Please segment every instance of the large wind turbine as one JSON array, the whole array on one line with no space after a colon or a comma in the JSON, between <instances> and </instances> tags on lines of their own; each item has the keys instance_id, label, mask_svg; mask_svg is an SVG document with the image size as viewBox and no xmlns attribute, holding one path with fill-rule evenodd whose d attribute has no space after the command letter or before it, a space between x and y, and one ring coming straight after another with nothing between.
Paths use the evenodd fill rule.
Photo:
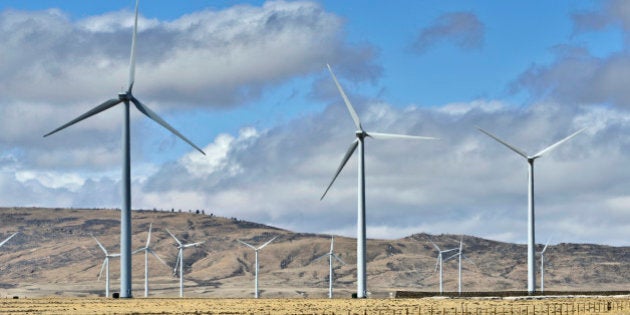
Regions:
<instances>
[{"instance_id":1,"label":"large wind turbine","mask_svg":"<svg viewBox=\"0 0 630 315\"><path fill-rule=\"evenodd\" d=\"M329 71L357 128L355 132L356 139L351 144L329 185L320 199L322 200L335 181L337 177L349 159L357 148L359 149L358 158L358 180L357 233L357 298L364 298L367 296L366 271L366 233L365 210L365 189L364 148L364 139L367 137L378 139L410 139L429 140L437 138L372 132L366 132L361 125L358 115L354 109L338 81L330 66L331 65L327 65Z\"/></svg>"},{"instance_id":2,"label":"large wind turbine","mask_svg":"<svg viewBox=\"0 0 630 315\"><path fill-rule=\"evenodd\" d=\"M240 243L249 247L255 251L255 298L259 298L258 279L259 266L258 257L258 252L269 244L279 236L276 236L271 239L259 247L256 247L240 240L236 240Z\"/></svg>"},{"instance_id":3,"label":"large wind turbine","mask_svg":"<svg viewBox=\"0 0 630 315\"><path fill-rule=\"evenodd\" d=\"M155 252L150 246L151 233L152 227L152 223L150 223L150 227L148 233L147 241L145 247L138 249L133 252L133 254L143 251L145 252L145 264L144 293L144 297L148 297L148 258L149 254L151 254L156 258L163 264L168 267L168 266Z\"/></svg>"},{"instance_id":4,"label":"large wind turbine","mask_svg":"<svg viewBox=\"0 0 630 315\"><path fill-rule=\"evenodd\" d=\"M334 236L331 236L331 241L330 250L329 252L314 260L317 261L325 257L328 257L329 261L329 290L328 297L331 298L333 297L333 258L340 262L341 264L345 265L346 263L334 253Z\"/></svg>"},{"instance_id":5,"label":"large wind turbine","mask_svg":"<svg viewBox=\"0 0 630 315\"><path fill-rule=\"evenodd\" d=\"M178 255L176 261L176 265L175 265L173 273L176 274L178 265L179 265L180 288L180 297L183 297L183 264L184 266L183 259L183 249L191 247L196 247L205 242L206 241L184 244L179 240L167 229L166 230L172 237L177 243L178 251Z\"/></svg>"},{"instance_id":6,"label":"large wind turbine","mask_svg":"<svg viewBox=\"0 0 630 315\"><path fill-rule=\"evenodd\" d=\"M541 270L540 272L541 282L540 286L541 292L544 292L544 254L549 244L550 238L549 238L546 243L541 252L540 251L541 261L541 267L540 265Z\"/></svg>"},{"instance_id":7,"label":"large wind turbine","mask_svg":"<svg viewBox=\"0 0 630 315\"><path fill-rule=\"evenodd\" d=\"M106 294L105 292L106 297L110 297L110 278L109 276L110 272L109 263L109 259L112 258L120 257L122 255L120 254L110 254L106 249L98 240L96 237L92 236L102 250L104 252L105 256L101 269L99 273L98 280L100 280L103 270L104 269L106 269Z\"/></svg>"},{"instance_id":8,"label":"large wind turbine","mask_svg":"<svg viewBox=\"0 0 630 315\"><path fill-rule=\"evenodd\" d=\"M1 247L12 238L17 234L19 233L17 232L16 232L1 242L0 243L0 247Z\"/></svg>"},{"instance_id":9,"label":"large wind turbine","mask_svg":"<svg viewBox=\"0 0 630 315\"><path fill-rule=\"evenodd\" d=\"M435 270L437 271L439 265L439 291L441 295L443 292L443 254L449 252L456 250L458 248L454 248L446 250L441 250L439 246L432 241L431 242L438 252L438 256L437 258Z\"/></svg>"},{"instance_id":10,"label":"large wind turbine","mask_svg":"<svg viewBox=\"0 0 630 315\"><path fill-rule=\"evenodd\" d=\"M505 146L527 160L528 164L528 248L528 294L534 294L536 285L535 272L535 229L534 206L534 161L580 133L587 128L584 128L549 146L535 154L530 156L522 150L508 143L494 135L478 127L477 128L482 132Z\"/></svg>"},{"instance_id":11,"label":"large wind turbine","mask_svg":"<svg viewBox=\"0 0 630 315\"><path fill-rule=\"evenodd\" d=\"M129 82L127 91L119 94L117 98L110 99L92 109L80 116L45 135L44 138L76 123L95 115L123 102L124 106L123 141L122 146L123 151L122 184L121 230L121 280L120 297L125 298L132 298L131 272L132 268L131 259L132 254L131 243L131 190L130 159L130 129L129 114L130 102L134 104L139 111L168 130L205 155L205 153L166 122L150 109L133 96L132 91L135 81L135 59L139 0L137 0L135 8L135 16L131 48L129 71Z\"/></svg>"}]
</instances>

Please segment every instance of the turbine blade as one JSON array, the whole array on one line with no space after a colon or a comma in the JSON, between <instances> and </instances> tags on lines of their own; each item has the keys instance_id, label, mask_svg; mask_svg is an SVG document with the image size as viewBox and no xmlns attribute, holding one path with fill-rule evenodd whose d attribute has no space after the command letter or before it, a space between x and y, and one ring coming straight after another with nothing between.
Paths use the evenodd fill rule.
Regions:
<instances>
[{"instance_id":1,"label":"turbine blade","mask_svg":"<svg viewBox=\"0 0 630 315\"><path fill-rule=\"evenodd\" d=\"M341 171L346 164L349 159L356 149L358 145L359 140L355 139L344 156L341 163L338 168L333 178L328 186L320 199L320 200L324 200L323 199L335 181Z\"/></svg>"},{"instance_id":2,"label":"turbine blade","mask_svg":"<svg viewBox=\"0 0 630 315\"><path fill-rule=\"evenodd\" d=\"M138 16L139 0L136 1L135 12L134 25L132 37L131 51L130 55L129 74L129 81L128 92L131 92L133 85L135 81L135 74L136 52L136 42L137 34Z\"/></svg>"},{"instance_id":3,"label":"turbine blade","mask_svg":"<svg viewBox=\"0 0 630 315\"><path fill-rule=\"evenodd\" d=\"M278 237L279 236L276 236L274 237L268 241L258 248L258 250L260 250L267 246L268 245Z\"/></svg>"},{"instance_id":4,"label":"turbine blade","mask_svg":"<svg viewBox=\"0 0 630 315\"><path fill-rule=\"evenodd\" d=\"M341 263L344 265L346 265L346 263L339 257L335 254L333 254L331 255Z\"/></svg>"},{"instance_id":5,"label":"turbine blade","mask_svg":"<svg viewBox=\"0 0 630 315\"><path fill-rule=\"evenodd\" d=\"M331 255L328 253L325 254L317 258L312 261L313 263L317 262L322 259Z\"/></svg>"},{"instance_id":6,"label":"turbine blade","mask_svg":"<svg viewBox=\"0 0 630 315\"><path fill-rule=\"evenodd\" d=\"M205 152L185 137L171 126L154 112L144 105L132 95L131 100L139 111L141 112L151 119L170 131L178 137L187 143L200 152L205 156Z\"/></svg>"},{"instance_id":7,"label":"turbine blade","mask_svg":"<svg viewBox=\"0 0 630 315\"><path fill-rule=\"evenodd\" d=\"M418 136L407 135L397 134L380 133L374 132L368 132L368 136L369 136L375 139L403 139L424 140L437 140L439 139L434 137Z\"/></svg>"},{"instance_id":8,"label":"turbine blade","mask_svg":"<svg viewBox=\"0 0 630 315\"><path fill-rule=\"evenodd\" d=\"M554 149L560 145L574 137L585 130L587 128L583 128L561 140L551 145L537 153L532 157L534 158L538 158L545 154L546 153Z\"/></svg>"},{"instance_id":9,"label":"turbine blade","mask_svg":"<svg viewBox=\"0 0 630 315\"><path fill-rule=\"evenodd\" d=\"M449 257L442 262L447 262L447 261L460 255L458 252L457 254L455 254Z\"/></svg>"},{"instance_id":10,"label":"turbine blade","mask_svg":"<svg viewBox=\"0 0 630 315\"><path fill-rule=\"evenodd\" d=\"M436 272L438 268L440 260L440 256L438 256L436 260L436 264L435 267L434 272Z\"/></svg>"},{"instance_id":11,"label":"turbine blade","mask_svg":"<svg viewBox=\"0 0 630 315\"><path fill-rule=\"evenodd\" d=\"M145 246L144 248L140 248L136 250L135 250L131 253L134 254L141 252L142 251L148 250L147 249Z\"/></svg>"},{"instance_id":12,"label":"turbine blade","mask_svg":"<svg viewBox=\"0 0 630 315\"><path fill-rule=\"evenodd\" d=\"M549 237L544 247L543 246L543 251L542 249L541 254L545 254L544 253L546 250L548 246L551 239L551 237Z\"/></svg>"},{"instance_id":13,"label":"turbine blade","mask_svg":"<svg viewBox=\"0 0 630 315\"><path fill-rule=\"evenodd\" d=\"M461 253L463 249L463 234L460 239L460 241L459 252Z\"/></svg>"},{"instance_id":14,"label":"turbine blade","mask_svg":"<svg viewBox=\"0 0 630 315\"><path fill-rule=\"evenodd\" d=\"M430 241L434 247L439 251L437 252L441 252L441 250L439 246L432 241L430 239Z\"/></svg>"},{"instance_id":15,"label":"turbine blade","mask_svg":"<svg viewBox=\"0 0 630 315\"><path fill-rule=\"evenodd\" d=\"M167 229L166 228L167 233L171 236L172 236L173 240L174 238L175 240L180 247L182 246L182 243Z\"/></svg>"},{"instance_id":16,"label":"turbine blade","mask_svg":"<svg viewBox=\"0 0 630 315\"><path fill-rule=\"evenodd\" d=\"M178 252L177 259L176 257L176 262L173 273L175 275L177 275L177 270L180 263L181 258L182 254L182 249L180 248Z\"/></svg>"},{"instance_id":17,"label":"turbine blade","mask_svg":"<svg viewBox=\"0 0 630 315\"><path fill-rule=\"evenodd\" d=\"M205 241L201 241L203 242L199 242L188 244L183 245L184 248L195 247L201 244L205 243Z\"/></svg>"},{"instance_id":18,"label":"turbine blade","mask_svg":"<svg viewBox=\"0 0 630 315\"><path fill-rule=\"evenodd\" d=\"M168 267L168 266L164 260L157 255L157 253L150 248L146 249L156 258L163 264Z\"/></svg>"},{"instance_id":19,"label":"turbine blade","mask_svg":"<svg viewBox=\"0 0 630 315\"><path fill-rule=\"evenodd\" d=\"M338 81L329 64L327 64L328 69L340 93L349 112L354 122L356 127L360 130L363 130L358 116L356 112L350 102L341 86Z\"/></svg>"},{"instance_id":20,"label":"turbine blade","mask_svg":"<svg viewBox=\"0 0 630 315\"><path fill-rule=\"evenodd\" d=\"M513 151L523 157L527 159L529 158L525 152L506 142L502 140L496 136L486 131L479 127L477 127L478 130L497 141Z\"/></svg>"},{"instance_id":21,"label":"turbine blade","mask_svg":"<svg viewBox=\"0 0 630 315\"><path fill-rule=\"evenodd\" d=\"M100 281L100 279L104 269L107 262L108 258L106 257L103 262L98 276L97 281Z\"/></svg>"},{"instance_id":22,"label":"turbine blade","mask_svg":"<svg viewBox=\"0 0 630 315\"><path fill-rule=\"evenodd\" d=\"M114 106L122 102L120 99L111 99L97 106L85 113L79 116L71 121L52 131L43 136L46 137L55 133L78 122L97 114Z\"/></svg>"},{"instance_id":23,"label":"turbine blade","mask_svg":"<svg viewBox=\"0 0 630 315\"><path fill-rule=\"evenodd\" d=\"M105 254L107 257L108 253L105 247L100 243L96 237L92 236L102 250Z\"/></svg>"},{"instance_id":24,"label":"turbine blade","mask_svg":"<svg viewBox=\"0 0 630 315\"><path fill-rule=\"evenodd\" d=\"M152 223L151 221L150 226L147 239L146 246L144 247L149 248L150 241L151 237Z\"/></svg>"},{"instance_id":25,"label":"turbine blade","mask_svg":"<svg viewBox=\"0 0 630 315\"><path fill-rule=\"evenodd\" d=\"M17 234L19 233L17 232L16 232L4 240L0 243L0 247L2 246Z\"/></svg>"},{"instance_id":26,"label":"turbine blade","mask_svg":"<svg viewBox=\"0 0 630 315\"><path fill-rule=\"evenodd\" d=\"M249 247L254 250L257 250L257 248L247 243L240 240L236 240L239 242L244 245Z\"/></svg>"}]
</instances>

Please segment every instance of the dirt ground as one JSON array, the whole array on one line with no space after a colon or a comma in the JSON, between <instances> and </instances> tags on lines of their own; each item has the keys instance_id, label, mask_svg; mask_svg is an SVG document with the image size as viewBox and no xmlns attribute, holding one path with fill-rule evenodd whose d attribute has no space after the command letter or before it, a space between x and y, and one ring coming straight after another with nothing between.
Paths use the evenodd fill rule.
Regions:
<instances>
[{"instance_id":1,"label":"dirt ground","mask_svg":"<svg viewBox=\"0 0 630 315\"><path fill-rule=\"evenodd\" d=\"M201 314L380 314L533 314L630 314L630 296L617 296L613 297L565 297L507 298L503 299L493 298L465 299L445 298L399 299L215 299L183 298L144 298L122 299L92 298L8 298L0 299L0 313L5 314L19 313L24 314Z\"/></svg>"}]
</instances>

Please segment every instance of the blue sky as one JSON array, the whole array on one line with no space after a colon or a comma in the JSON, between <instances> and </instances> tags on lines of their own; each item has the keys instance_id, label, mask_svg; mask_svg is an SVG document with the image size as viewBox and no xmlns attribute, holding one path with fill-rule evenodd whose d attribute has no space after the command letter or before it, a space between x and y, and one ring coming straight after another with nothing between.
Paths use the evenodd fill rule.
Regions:
<instances>
[{"instance_id":1,"label":"blue sky","mask_svg":"<svg viewBox=\"0 0 630 315\"><path fill-rule=\"evenodd\" d=\"M209 154L197 157L190 147L141 115L133 114L133 146L134 208L205 208L222 215L270 224L297 231L355 235L356 165L351 161L325 200L318 200L353 136L352 123L324 65L330 62L368 130L441 137L439 143L369 142L367 152L368 236L394 238L421 232L467 234L514 242L525 241L525 164L473 128L479 124L532 153L580 128L589 127L586 133L538 162L539 233L544 240L552 232L557 242L595 242L626 246L630 217L625 206L630 194L622 188L630 177L623 169L627 155L628 107L630 96L621 82L630 71L627 43L630 16L625 16L624 1L538 1L516 2L480 1L371 1L141 1L135 95ZM116 94L126 83L133 1L4 1L0 3L0 59L1 169L0 190L4 205L32 206L118 207L120 124L116 109L46 139L40 136Z\"/></svg>"}]
</instances>

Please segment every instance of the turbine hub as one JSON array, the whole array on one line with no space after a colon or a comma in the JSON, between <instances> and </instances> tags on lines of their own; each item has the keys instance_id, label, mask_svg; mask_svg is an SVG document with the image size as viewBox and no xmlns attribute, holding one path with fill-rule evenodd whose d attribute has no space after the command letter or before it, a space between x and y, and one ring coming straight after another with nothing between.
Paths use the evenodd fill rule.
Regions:
<instances>
[{"instance_id":1,"label":"turbine hub","mask_svg":"<svg viewBox=\"0 0 630 315\"><path fill-rule=\"evenodd\" d=\"M367 133L365 131L361 130L357 130L355 133L355 134L357 137L362 139L366 137L364 136L367 136Z\"/></svg>"},{"instance_id":2,"label":"turbine hub","mask_svg":"<svg viewBox=\"0 0 630 315\"><path fill-rule=\"evenodd\" d=\"M122 92L118 94L119 100L124 101L130 101L131 99L131 93L129 92Z\"/></svg>"}]
</instances>

